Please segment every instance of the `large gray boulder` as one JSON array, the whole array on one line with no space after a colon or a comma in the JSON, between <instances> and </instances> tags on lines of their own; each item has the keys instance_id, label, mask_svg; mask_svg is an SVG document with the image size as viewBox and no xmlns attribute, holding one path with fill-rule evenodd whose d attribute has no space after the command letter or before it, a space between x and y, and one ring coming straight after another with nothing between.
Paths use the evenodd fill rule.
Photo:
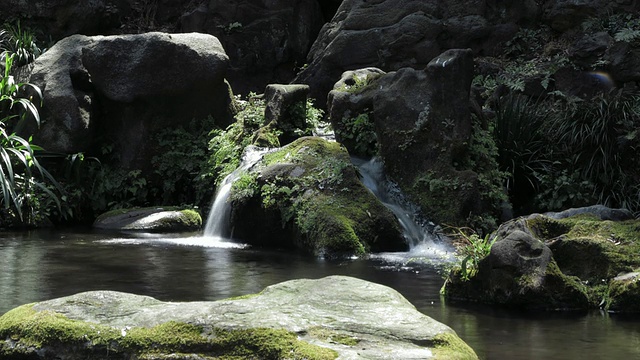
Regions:
<instances>
[{"instance_id":1,"label":"large gray boulder","mask_svg":"<svg viewBox=\"0 0 640 360\"><path fill-rule=\"evenodd\" d=\"M257 295L228 300L184 303L162 302L149 297L109 291L95 291L18 307L0 318L0 348L6 360L29 358L102 359L112 358L197 359L234 355L241 358L376 359L477 359L475 353L448 327L420 313L402 295L388 287L349 277L334 276L316 280L294 280L271 286Z\"/></svg>"},{"instance_id":2,"label":"large gray boulder","mask_svg":"<svg viewBox=\"0 0 640 360\"><path fill-rule=\"evenodd\" d=\"M145 169L154 153L153 135L158 131L183 126L193 120L212 116L219 125L224 126L230 123L233 115L232 98L229 87L225 81L228 59L219 41L214 36L196 33L182 34L149 33L140 35L102 36L89 37L74 35L59 42L35 61L30 81L43 90L44 106L40 114L44 122L33 138L47 150L66 153L89 152L101 153L100 149L105 146L112 147L121 160L119 166L126 169Z\"/></svg>"}]
</instances>

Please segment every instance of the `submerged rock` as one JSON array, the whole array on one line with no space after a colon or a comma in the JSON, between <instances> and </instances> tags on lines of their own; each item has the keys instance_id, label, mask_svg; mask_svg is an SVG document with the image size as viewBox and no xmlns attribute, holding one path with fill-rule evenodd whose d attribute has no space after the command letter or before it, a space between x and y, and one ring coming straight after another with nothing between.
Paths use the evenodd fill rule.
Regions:
<instances>
[{"instance_id":1,"label":"submerged rock","mask_svg":"<svg viewBox=\"0 0 640 360\"><path fill-rule=\"evenodd\" d=\"M419 312L402 295L388 287L349 277L333 276L317 280L294 280L270 286L259 294L212 302L190 302L184 303L162 302L149 297L109 291L95 291L18 307L0 318L0 352L6 360L29 358L102 359L126 358L165 359L195 359L220 357L286 359L296 358L317 359L477 359L476 354L448 327Z\"/></svg>"},{"instance_id":2,"label":"submerged rock","mask_svg":"<svg viewBox=\"0 0 640 360\"><path fill-rule=\"evenodd\" d=\"M346 149L337 143L314 137L303 137L280 149L265 155L263 159L236 180L231 189L232 214L231 221L232 237L257 245L275 247L295 247L316 255L334 257L360 255L370 252L406 250L407 246L396 218L359 180L356 168L351 163Z\"/></svg>"},{"instance_id":3,"label":"submerged rock","mask_svg":"<svg viewBox=\"0 0 640 360\"><path fill-rule=\"evenodd\" d=\"M480 262L477 273L465 282L455 271L445 285L446 297L472 300L530 309L562 309L583 310L600 307L606 310L622 312L638 312L637 270L640 266L640 260L637 255L640 251L640 221L635 219L621 220L606 220L626 218L626 212L620 209L611 209L601 206L595 206L546 215L535 214L504 223L496 233L497 239L492 248L489 256Z\"/></svg>"},{"instance_id":4,"label":"submerged rock","mask_svg":"<svg viewBox=\"0 0 640 360\"><path fill-rule=\"evenodd\" d=\"M128 231L168 232L196 231L202 227L202 219L198 212L190 209L179 209L171 208L154 207L128 210L114 210L101 215L96 219L93 226L99 229L119 230Z\"/></svg>"}]
</instances>

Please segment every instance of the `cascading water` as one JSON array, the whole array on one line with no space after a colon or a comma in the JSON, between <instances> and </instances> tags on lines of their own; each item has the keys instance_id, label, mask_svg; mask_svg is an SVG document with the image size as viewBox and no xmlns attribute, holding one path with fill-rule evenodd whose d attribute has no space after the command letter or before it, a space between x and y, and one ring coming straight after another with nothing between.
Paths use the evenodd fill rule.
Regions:
<instances>
[{"instance_id":1,"label":"cascading water","mask_svg":"<svg viewBox=\"0 0 640 360\"><path fill-rule=\"evenodd\" d=\"M408 256L418 256L434 258L445 260L452 259L454 250L448 247L442 242L441 237L436 230L437 226L433 223L418 219L417 214L417 207L406 200L404 196L396 184L388 180L384 173L382 160L374 158L369 161L353 157L352 161L358 168L362 177L363 184L389 209L395 214L404 231L404 236L410 248Z\"/></svg>"},{"instance_id":2,"label":"cascading water","mask_svg":"<svg viewBox=\"0 0 640 360\"><path fill-rule=\"evenodd\" d=\"M266 149L260 148L254 146L250 146L245 149L240 166L226 177L217 191L209 213L204 233L204 237L213 238L219 241L229 236L228 226L230 221L231 207L228 201L233 182L239 178L243 172L250 168L258 162L267 151Z\"/></svg>"}]
</instances>

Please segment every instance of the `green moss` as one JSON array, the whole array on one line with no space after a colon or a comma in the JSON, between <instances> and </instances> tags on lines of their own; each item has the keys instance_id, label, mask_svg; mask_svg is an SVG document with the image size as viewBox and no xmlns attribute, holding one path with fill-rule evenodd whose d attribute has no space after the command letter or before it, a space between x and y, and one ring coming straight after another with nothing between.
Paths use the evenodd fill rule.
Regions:
<instances>
[{"instance_id":1,"label":"green moss","mask_svg":"<svg viewBox=\"0 0 640 360\"><path fill-rule=\"evenodd\" d=\"M202 218L199 212L193 209L182 209L184 210L180 210L180 212L185 218L185 224L189 227L198 227L202 226Z\"/></svg>"},{"instance_id":2,"label":"green moss","mask_svg":"<svg viewBox=\"0 0 640 360\"><path fill-rule=\"evenodd\" d=\"M340 344L348 346L355 346L360 343L360 339L328 329L319 327L315 327L309 330L309 335L310 335L323 341L327 342Z\"/></svg>"},{"instance_id":3,"label":"green moss","mask_svg":"<svg viewBox=\"0 0 640 360\"><path fill-rule=\"evenodd\" d=\"M34 352L41 347L58 347L61 351L83 355L89 355L93 358L154 357L149 354L196 353L217 358L258 358L281 359L287 358L324 359L333 359L338 356L335 351L306 343L298 340L296 335L285 330L256 328L257 329L231 330L217 329L176 322L167 322L151 328L143 328L137 327L122 329L70 319L60 314L49 311L36 312L31 304L14 309L0 317L0 338L18 342L9 347L4 340L0 342L0 354L9 356L19 351Z\"/></svg>"},{"instance_id":4,"label":"green moss","mask_svg":"<svg viewBox=\"0 0 640 360\"><path fill-rule=\"evenodd\" d=\"M586 214L559 220L555 220L547 217L538 217L527 221L529 226L544 240L551 241L550 247L558 264L564 273L577 276L590 286L599 286L622 272L629 272L640 265L640 259L637 255L640 251L640 221L634 220L617 222L600 220L592 215ZM600 294L601 290L596 291Z\"/></svg>"},{"instance_id":5,"label":"green moss","mask_svg":"<svg viewBox=\"0 0 640 360\"><path fill-rule=\"evenodd\" d=\"M389 215L389 228L398 227L392 216L359 181L356 172L345 149L340 144L313 137L306 137L299 139L277 151L266 154L262 161L263 168L260 175L247 182L255 192L243 192L234 188L231 196L234 201L249 203L249 197L270 212L280 217L283 228L294 229L294 244L301 248L308 249L317 255L334 256L343 256L360 255L366 253L379 237L380 226L374 223Z\"/></svg>"},{"instance_id":6,"label":"green moss","mask_svg":"<svg viewBox=\"0 0 640 360\"><path fill-rule=\"evenodd\" d=\"M442 333L435 336L432 341L432 351L435 359L458 360L463 360L478 359L478 357L472 349L454 333Z\"/></svg>"}]
</instances>

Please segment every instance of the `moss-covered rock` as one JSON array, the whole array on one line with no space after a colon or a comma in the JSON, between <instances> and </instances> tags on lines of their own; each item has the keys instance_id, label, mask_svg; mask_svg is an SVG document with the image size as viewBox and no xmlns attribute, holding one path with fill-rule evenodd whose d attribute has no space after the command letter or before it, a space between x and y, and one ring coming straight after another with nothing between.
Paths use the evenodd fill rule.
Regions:
<instances>
[{"instance_id":1,"label":"moss-covered rock","mask_svg":"<svg viewBox=\"0 0 640 360\"><path fill-rule=\"evenodd\" d=\"M22 359L181 359L329 359L340 358L359 359L420 358L453 359L477 359L475 353L448 327L420 313L394 289L353 278L334 276L317 280L295 280L271 286L255 296L211 302L167 303L148 297L109 291L95 291L18 307L0 317L0 357L7 360Z\"/></svg>"},{"instance_id":2,"label":"moss-covered rock","mask_svg":"<svg viewBox=\"0 0 640 360\"><path fill-rule=\"evenodd\" d=\"M370 191L360 182L356 168L351 163L348 153L340 144L313 137L306 137L297 140L285 147L265 155L262 160L234 183L230 197L233 205L231 226L234 230L233 236L254 244L276 247L297 247L314 254L329 257L361 255L370 251L386 251L406 249L407 245L402 236L399 223L392 213L380 203Z\"/></svg>"},{"instance_id":3,"label":"moss-covered rock","mask_svg":"<svg viewBox=\"0 0 640 360\"><path fill-rule=\"evenodd\" d=\"M469 281L465 281L454 271L443 289L449 297L529 308L560 309L564 308L579 309L600 308L622 312L637 312L639 299L636 272L640 265L640 221L635 219L620 221L604 220L611 216L601 216L601 210L591 208L574 209L565 217L552 212L549 216L535 214L505 223L496 232L498 239L491 251L493 256L509 237L519 233L537 243L543 251L550 252L552 257L547 263L532 269L543 277L522 276L523 267L496 263L491 255L482 261L479 271ZM537 296L530 296L531 283L542 284ZM505 272L509 276L502 276L503 282L496 287L495 271ZM513 252L522 252L523 246L512 246ZM609 209L604 209L607 215L617 213ZM525 259L533 259L528 254Z\"/></svg>"},{"instance_id":4,"label":"moss-covered rock","mask_svg":"<svg viewBox=\"0 0 640 360\"><path fill-rule=\"evenodd\" d=\"M352 154L362 156L377 154L383 159L387 175L396 182L411 201L419 205L426 216L435 222L458 226L470 226L486 229L496 225L496 219L500 216L502 203L506 201L500 172L496 163L497 151L490 135L478 126L469 109L469 92L473 74L473 58L470 50L452 49L433 59L423 71L406 68L386 73L374 68L345 72L329 94L328 111L338 140L343 141Z\"/></svg>"},{"instance_id":5,"label":"moss-covered rock","mask_svg":"<svg viewBox=\"0 0 640 360\"><path fill-rule=\"evenodd\" d=\"M603 304L607 310L615 312L629 312L640 313L640 272L636 271L618 276L610 281Z\"/></svg>"},{"instance_id":6,"label":"moss-covered rock","mask_svg":"<svg viewBox=\"0 0 640 360\"><path fill-rule=\"evenodd\" d=\"M128 231L169 232L196 231L202 227L202 219L199 213L192 209L184 209L172 207L149 207L151 208L124 209L114 210L101 215L94 221L94 227L100 229Z\"/></svg>"}]
</instances>

